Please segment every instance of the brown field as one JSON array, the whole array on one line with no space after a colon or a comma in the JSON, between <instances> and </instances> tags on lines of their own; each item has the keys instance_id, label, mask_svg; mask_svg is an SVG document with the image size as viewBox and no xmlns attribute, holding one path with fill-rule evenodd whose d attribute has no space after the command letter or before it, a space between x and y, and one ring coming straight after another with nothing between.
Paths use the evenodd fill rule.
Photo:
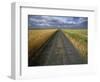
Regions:
<instances>
[{"instance_id":1,"label":"brown field","mask_svg":"<svg viewBox=\"0 0 100 82\"><path fill-rule=\"evenodd\" d=\"M35 30L30 29L32 30L28 30L28 49L29 57L34 54L31 54L36 52L34 51L37 51L49 38L58 30L56 29L41 29L43 30L39 29L33 29Z\"/></svg>"}]
</instances>

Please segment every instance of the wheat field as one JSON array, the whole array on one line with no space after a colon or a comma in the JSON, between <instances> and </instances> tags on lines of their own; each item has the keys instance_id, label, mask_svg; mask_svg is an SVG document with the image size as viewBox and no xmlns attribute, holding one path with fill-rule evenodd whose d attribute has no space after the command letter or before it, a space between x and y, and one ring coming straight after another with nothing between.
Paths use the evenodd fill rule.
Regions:
<instances>
[{"instance_id":1,"label":"wheat field","mask_svg":"<svg viewBox=\"0 0 100 82\"><path fill-rule=\"evenodd\" d=\"M33 29L35 30L32 29L30 30L28 30L28 49L29 57L33 56L33 54L31 53L33 53L39 49L51 36L55 33L57 29Z\"/></svg>"}]
</instances>

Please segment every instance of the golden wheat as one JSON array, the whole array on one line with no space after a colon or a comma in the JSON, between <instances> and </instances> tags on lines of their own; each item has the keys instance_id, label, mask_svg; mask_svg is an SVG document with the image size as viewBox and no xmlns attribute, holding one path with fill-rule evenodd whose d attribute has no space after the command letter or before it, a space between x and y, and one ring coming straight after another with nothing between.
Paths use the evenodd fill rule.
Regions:
<instances>
[{"instance_id":1,"label":"golden wheat","mask_svg":"<svg viewBox=\"0 0 100 82\"><path fill-rule=\"evenodd\" d=\"M56 31L56 29L45 29L39 30L35 29L37 30L28 30L28 48L29 56L33 55L30 53L33 53L37 50L50 38Z\"/></svg>"}]
</instances>

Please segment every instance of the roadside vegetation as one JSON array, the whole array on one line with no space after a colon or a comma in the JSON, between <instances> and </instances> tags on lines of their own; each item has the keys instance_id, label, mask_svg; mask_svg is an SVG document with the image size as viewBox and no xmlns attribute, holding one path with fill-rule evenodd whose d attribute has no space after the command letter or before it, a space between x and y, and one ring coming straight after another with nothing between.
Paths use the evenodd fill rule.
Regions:
<instances>
[{"instance_id":1,"label":"roadside vegetation","mask_svg":"<svg viewBox=\"0 0 100 82\"><path fill-rule=\"evenodd\" d=\"M84 62L85 63L87 63L88 53L87 54L88 50L87 46L88 42L87 37L88 39L87 30L85 29L63 29L64 34L65 32L66 37L70 38L69 39L77 49L79 51Z\"/></svg>"}]
</instances>

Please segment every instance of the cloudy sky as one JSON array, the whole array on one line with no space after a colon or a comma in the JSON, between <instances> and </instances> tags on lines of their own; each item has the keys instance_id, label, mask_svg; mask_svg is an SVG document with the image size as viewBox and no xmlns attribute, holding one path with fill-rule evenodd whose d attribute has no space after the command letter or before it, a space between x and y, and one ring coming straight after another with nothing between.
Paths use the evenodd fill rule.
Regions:
<instances>
[{"instance_id":1,"label":"cloudy sky","mask_svg":"<svg viewBox=\"0 0 100 82\"><path fill-rule=\"evenodd\" d=\"M76 17L62 16L47 16L43 15L45 16L41 15L28 15L28 27L31 28L63 28L61 27L66 28L87 28L88 20L88 18L86 17Z\"/></svg>"}]
</instances>

